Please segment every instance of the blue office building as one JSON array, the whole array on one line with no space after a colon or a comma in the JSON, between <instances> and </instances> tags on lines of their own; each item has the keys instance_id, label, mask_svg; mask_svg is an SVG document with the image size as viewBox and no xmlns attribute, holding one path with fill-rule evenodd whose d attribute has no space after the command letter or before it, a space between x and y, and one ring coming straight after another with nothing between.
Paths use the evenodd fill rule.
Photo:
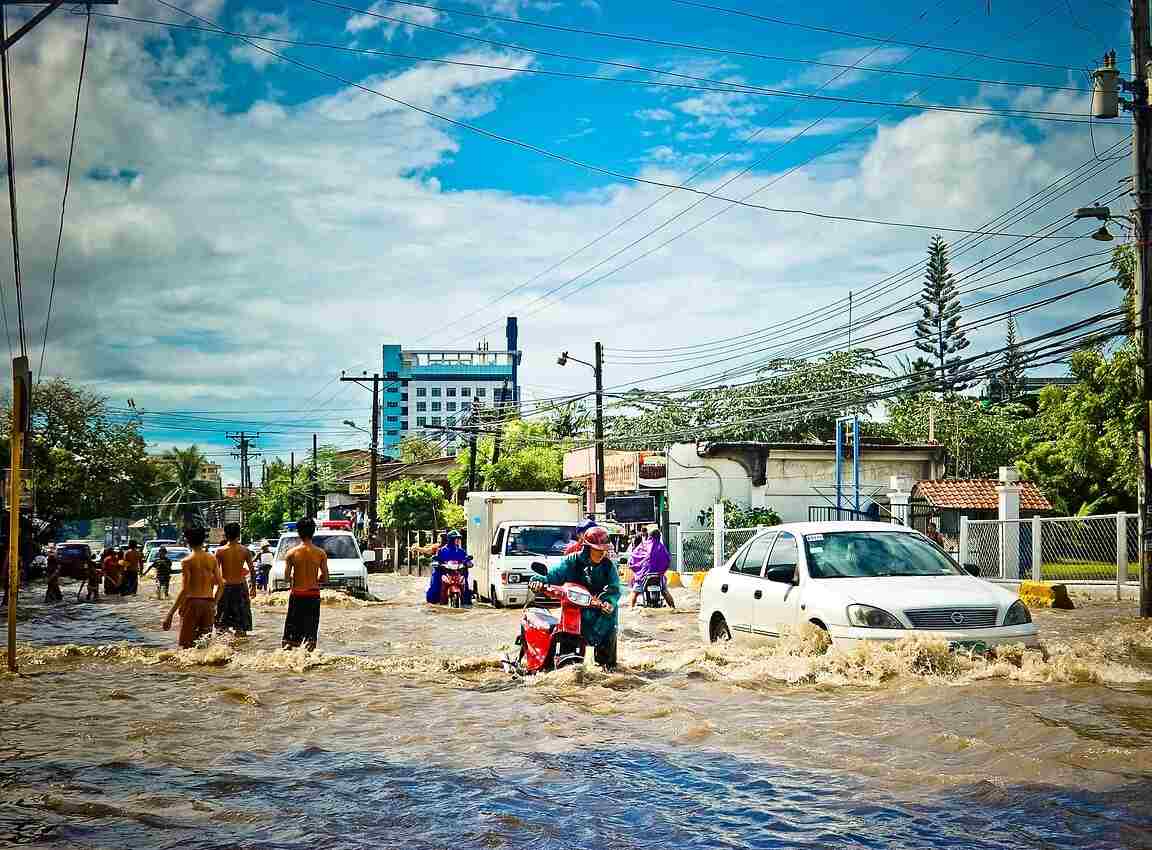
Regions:
<instances>
[{"instance_id":1,"label":"blue office building","mask_svg":"<svg viewBox=\"0 0 1152 850\"><path fill-rule=\"evenodd\" d=\"M383 384L381 418L381 445L383 454L397 458L400 441L409 434L422 436L442 446L447 454L454 454L465 439L459 433L444 429L465 422L474 405L491 408L519 404L518 370L522 354L519 350L517 318L509 317L506 324L506 350L491 350L486 342L470 350L406 350L400 345L383 345L383 375L388 381Z\"/></svg>"}]
</instances>

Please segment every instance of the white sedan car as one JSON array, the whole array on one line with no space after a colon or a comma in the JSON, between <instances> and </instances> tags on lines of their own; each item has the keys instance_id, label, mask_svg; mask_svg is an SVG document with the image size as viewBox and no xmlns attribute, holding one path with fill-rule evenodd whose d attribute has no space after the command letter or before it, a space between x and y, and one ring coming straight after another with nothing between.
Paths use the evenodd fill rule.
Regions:
<instances>
[{"instance_id":1,"label":"white sedan car","mask_svg":"<svg viewBox=\"0 0 1152 850\"><path fill-rule=\"evenodd\" d=\"M785 628L808 622L826 630L836 646L867 640L894 640L913 635L930 635L961 645L1037 644L1037 631L1028 610L1015 593L967 573L926 537L905 526L866 522L789 523L764 531L743 546L723 565L710 570L701 587L699 623L703 640L713 642L744 636L772 639Z\"/></svg>"},{"instance_id":2,"label":"white sedan car","mask_svg":"<svg viewBox=\"0 0 1152 850\"><path fill-rule=\"evenodd\" d=\"M329 580L326 587L349 588L366 592L368 588L368 577L366 561L374 558L373 551L362 553L354 535L349 531L321 529L314 534L313 543L324 550L328 557ZM269 577L270 589L275 590L287 590L285 558L288 552L301 542L296 532L286 532L280 537Z\"/></svg>"}]
</instances>

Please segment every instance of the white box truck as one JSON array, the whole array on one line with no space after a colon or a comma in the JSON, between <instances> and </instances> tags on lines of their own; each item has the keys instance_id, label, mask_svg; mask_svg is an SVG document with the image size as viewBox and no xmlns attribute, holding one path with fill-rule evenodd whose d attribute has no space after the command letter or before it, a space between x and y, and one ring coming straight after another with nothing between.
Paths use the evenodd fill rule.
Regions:
<instances>
[{"instance_id":1,"label":"white box truck","mask_svg":"<svg viewBox=\"0 0 1152 850\"><path fill-rule=\"evenodd\" d=\"M565 547L575 538L577 525L582 517L582 500L579 496L550 492L473 492L468 495L465 504L468 526L467 546L474 563L470 571L475 596L488 601L495 607L506 605L525 605L529 600L527 582L534 575L531 564L539 562L551 567L563 560Z\"/></svg>"}]
</instances>

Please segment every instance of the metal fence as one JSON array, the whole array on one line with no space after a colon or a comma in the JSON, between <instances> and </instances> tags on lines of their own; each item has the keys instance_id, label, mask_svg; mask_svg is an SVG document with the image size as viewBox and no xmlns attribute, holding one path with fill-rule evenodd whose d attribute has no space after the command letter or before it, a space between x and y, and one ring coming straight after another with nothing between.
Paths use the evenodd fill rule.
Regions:
<instances>
[{"instance_id":1,"label":"metal fence","mask_svg":"<svg viewBox=\"0 0 1152 850\"><path fill-rule=\"evenodd\" d=\"M1139 533L1136 516L1121 513L1082 517L1036 518L1017 520L961 520L960 560L967 567L976 568L981 576L994 580L1018 581L1023 579L1083 583L1114 583L1118 587L1138 581L1138 559Z\"/></svg>"},{"instance_id":2,"label":"metal fence","mask_svg":"<svg viewBox=\"0 0 1152 850\"><path fill-rule=\"evenodd\" d=\"M673 530L674 544L671 548L672 561L678 571L688 573L708 570L724 562L742 546L763 529L753 528L731 529L725 528L720 531L722 552L720 557L716 557L716 543L717 531L713 528L697 530L682 531L677 528Z\"/></svg>"}]
</instances>

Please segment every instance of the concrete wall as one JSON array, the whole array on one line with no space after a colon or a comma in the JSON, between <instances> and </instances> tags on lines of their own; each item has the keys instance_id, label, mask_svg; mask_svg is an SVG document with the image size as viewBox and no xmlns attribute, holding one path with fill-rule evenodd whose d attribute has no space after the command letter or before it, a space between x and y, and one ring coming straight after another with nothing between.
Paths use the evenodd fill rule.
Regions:
<instances>
[{"instance_id":1,"label":"concrete wall","mask_svg":"<svg viewBox=\"0 0 1152 850\"><path fill-rule=\"evenodd\" d=\"M668 495L670 522L679 522L684 530L701 528L696 517L721 497L752 507L766 506L774 509L785 522L808 521L810 505L835 505L834 491L831 486L835 476L834 450L830 445L826 452L783 448L770 450L766 464L766 484L756 488L743 464L726 458L702 458L697 455L697 445L693 444L673 444L668 453ZM861 459L861 509L867 508L872 493L881 496L887 492L891 476L903 476L918 480L934 477L938 470L934 469L932 451L910 448L907 452L887 452L869 457L866 450ZM851 462L846 462L844 468L845 498L844 507L851 507Z\"/></svg>"}]
</instances>

